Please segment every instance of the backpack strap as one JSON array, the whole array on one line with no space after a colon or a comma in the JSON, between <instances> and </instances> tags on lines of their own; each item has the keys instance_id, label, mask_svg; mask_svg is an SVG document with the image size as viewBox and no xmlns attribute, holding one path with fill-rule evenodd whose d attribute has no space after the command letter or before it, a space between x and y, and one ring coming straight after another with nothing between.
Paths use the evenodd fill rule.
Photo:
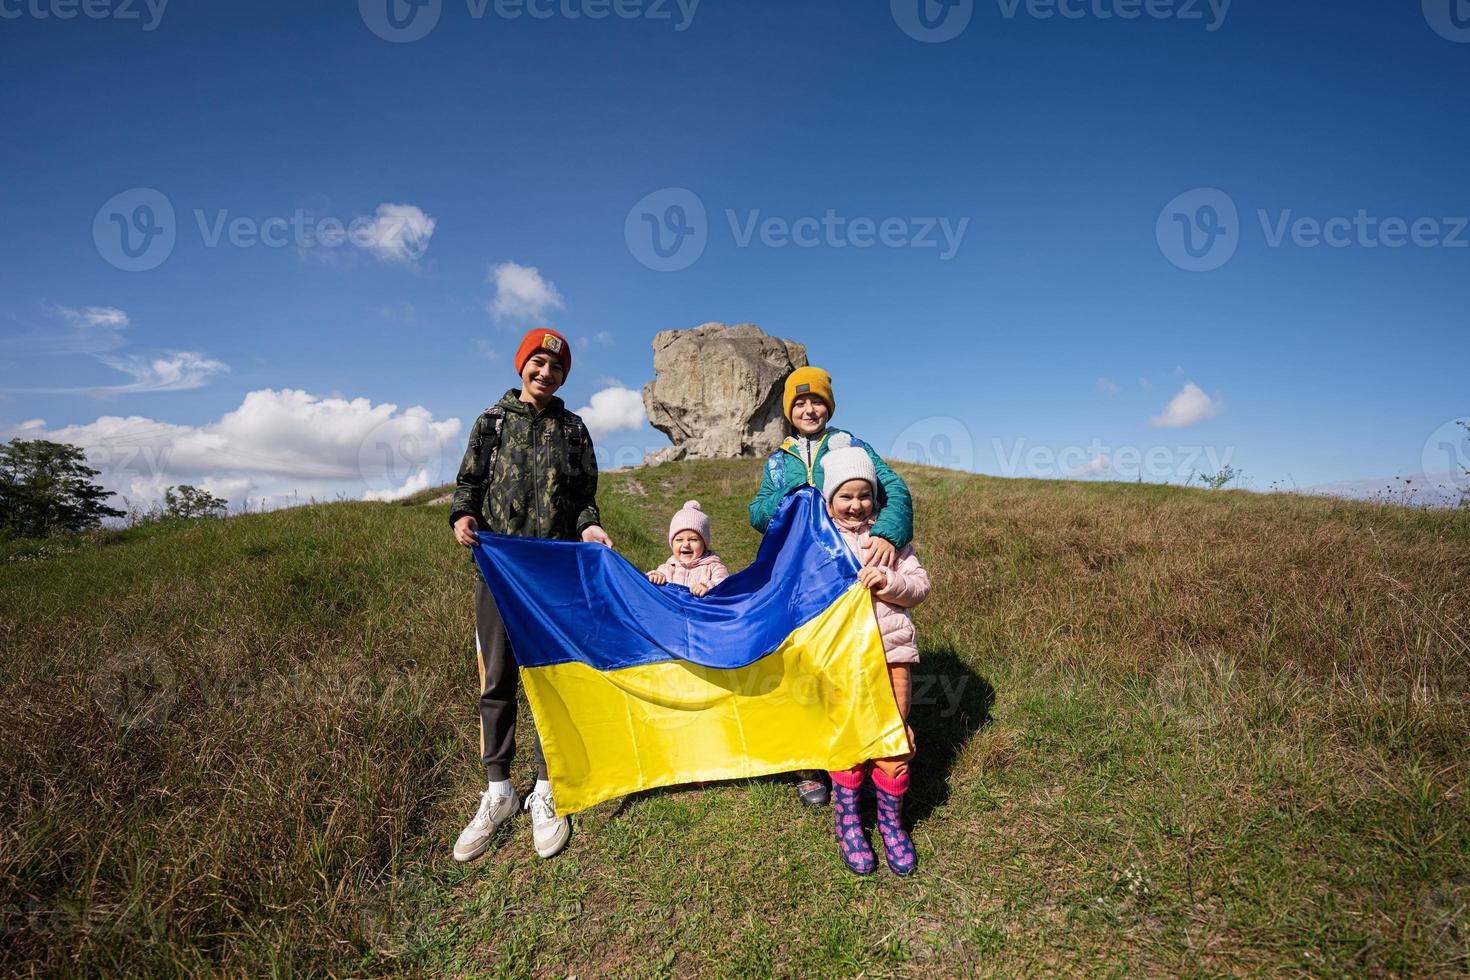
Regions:
<instances>
[{"instance_id":1,"label":"backpack strap","mask_svg":"<svg viewBox=\"0 0 1470 980\"><path fill-rule=\"evenodd\" d=\"M581 476L584 471L583 463L590 435L583 420L577 414L565 409L562 415L562 425L563 437L568 447L568 461L572 473Z\"/></svg>"},{"instance_id":2,"label":"backpack strap","mask_svg":"<svg viewBox=\"0 0 1470 980\"><path fill-rule=\"evenodd\" d=\"M505 417L505 409L497 404L488 408L482 413L483 417L488 417L491 421L490 431L488 435L489 447L488 457L482 453L482 458L486 460L483 477L487 486L493 477L496 463L501 444L501 440Z\"/></svg>"}]
</instances>

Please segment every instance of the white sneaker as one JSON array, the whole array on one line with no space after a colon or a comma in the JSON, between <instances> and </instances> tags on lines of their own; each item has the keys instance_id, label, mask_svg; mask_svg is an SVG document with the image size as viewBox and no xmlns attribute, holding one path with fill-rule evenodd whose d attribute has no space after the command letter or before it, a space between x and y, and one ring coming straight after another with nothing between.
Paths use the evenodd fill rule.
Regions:
<instances>
[{"instance_id":1,"label":"white sneaker","mask_svg":"<svg viewBox=\"0 0 1470 980\"><path fill-rule=\"evenodd\" d=\"M568 818L556 816L554 801L551 792L533 792L526 797L525 808L531 813L533 834L533 842L538 855L544 858L553 857L565 847L570 835L570 822Z\"/></svg>"},{"instance_id":2,"label":"white sneaker","mask_svg":"<svg viewBox=\"0 0 1470 980\"><path fill-rule=\"evenodd\" d=\"M455 860L461 862L474 860L483 854L496 830L520 809L520 801L512 787L510 795L495 795L488 788L481 796L479 808L473 819L462 831L454 845L453 854Z\"/></svg>"}]
</instances>

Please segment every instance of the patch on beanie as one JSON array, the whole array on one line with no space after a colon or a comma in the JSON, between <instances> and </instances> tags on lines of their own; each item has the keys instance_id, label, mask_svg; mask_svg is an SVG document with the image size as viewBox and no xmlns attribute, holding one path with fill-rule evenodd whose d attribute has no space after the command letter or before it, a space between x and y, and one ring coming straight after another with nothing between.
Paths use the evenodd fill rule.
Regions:
<instances>
[{"instance_id":1,"label":"patch on beanie","mask_svg":"<svg viewBox=\"0 0 1470 980\"><path fill-rule=\"evenodd\" d=\"M543 340L542 347L553 353L559 354L562 348L562 343L561 339L551 334L545 334Z\"/></svg>"}]
</instances>

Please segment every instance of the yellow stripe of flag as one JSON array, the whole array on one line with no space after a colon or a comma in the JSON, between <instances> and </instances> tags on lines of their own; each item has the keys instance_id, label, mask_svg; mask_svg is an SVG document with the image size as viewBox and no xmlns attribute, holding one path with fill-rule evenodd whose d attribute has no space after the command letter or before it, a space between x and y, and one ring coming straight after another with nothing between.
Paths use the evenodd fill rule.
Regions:
<instances>
[{"instance_id":1,"label":"yellow stripe of flag","mask_svg":"<svg viewBox=\"0 0 1470 980\"><path fill-rule=\"evenodd\" d=\"M907 736L892 693L870 591L855 583L825 610L792 632L775 651L745 667L715 670L676 659L603 672L578 661L522 669L521 674L543 744L559 814L575 813L608 799L659 786L748 777L804 769L843 769L869 759L901 755L909 751Z\"/></svg>"}]
</instances>

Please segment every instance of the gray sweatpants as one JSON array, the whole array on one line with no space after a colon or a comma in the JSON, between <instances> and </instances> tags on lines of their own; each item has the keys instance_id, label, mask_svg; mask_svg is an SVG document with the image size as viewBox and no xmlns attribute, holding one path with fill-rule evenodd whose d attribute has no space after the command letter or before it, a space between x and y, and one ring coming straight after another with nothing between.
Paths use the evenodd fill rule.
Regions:
<instances>
[{"instance_id":1,"label":"gray sweatpants","mask_svg":"<svg viewBox=\"0 0 1470 980\"><path fill-rule=\"evenodd\" d=\"M509 767L515 755L515 733L518 709L517 702L518 677L517 666L501 616L483 579L477 579L475 590L476 643L481 685L479 699L481 752L487 778L492 782L509 779ZM548 779L547 768L540 741L533 728L533 743L538 779Z\"/></svg>"}]
</instances>

